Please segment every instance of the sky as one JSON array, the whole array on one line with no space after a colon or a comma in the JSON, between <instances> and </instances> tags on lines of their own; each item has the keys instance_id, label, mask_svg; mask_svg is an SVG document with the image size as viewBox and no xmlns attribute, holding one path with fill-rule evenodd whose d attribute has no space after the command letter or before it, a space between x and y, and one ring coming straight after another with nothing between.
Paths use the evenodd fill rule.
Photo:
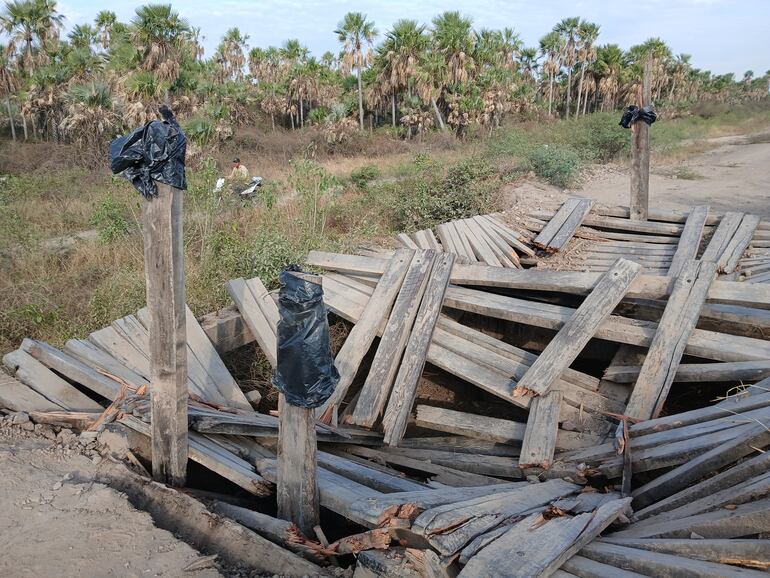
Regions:
<instances>
[{"instance_id":1,"label":"sky","mask_svg":"<svg viewBox=\"0 0 770 578\"><path fill-rule=\"evenodd\" d=\"M206 56L210 56L227 28L237 26L249 36L249 47L280 45L288 38L297 38L317 56L328 50L336 52L340 49L333 31L344 14L352 10L361 11L374 21L381 38L397 19L410 18L428 24L435 15L447 10L456 10L471 18L475 29L512 27L528 46L536 46L540 38L564 17L579 16L601 25L599 43L617 43L624 49L655 36L662 38L674 52L691 54L693 66L719 74L731 72L740 77L749 68L759 75L770 69L770 0L643 0L637 3L614 0L433 0L417 1L395 0L359 0L355 3L338 0L184 0L171 3L193 25L202 29ZM113 10L121 21L129 21L140 2L133 0L113 0L109 3L80 0L58 1L59 11L65 15L67 30L76 24L91 22L98 11L105 8Z\"/></svg>"}]
</instances>

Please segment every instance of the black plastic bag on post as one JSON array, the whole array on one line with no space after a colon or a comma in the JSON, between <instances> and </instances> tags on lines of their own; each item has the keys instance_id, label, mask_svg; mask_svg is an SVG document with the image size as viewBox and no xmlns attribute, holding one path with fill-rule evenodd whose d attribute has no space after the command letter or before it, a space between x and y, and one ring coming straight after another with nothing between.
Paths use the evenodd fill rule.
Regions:
<instances>
[{"instance_id":1,"label":"black plastic bag on post","mask_svg":"<svg viewBox=\"0 0 770 578\"><path fill-rule=\"evenodd\" d=\"M122 173L146 199L157 195L157 189L154 180L182 190L186 190L185 159L187 138L174 117L172 111L164 105L159 108L163 121L154 120L132 131L129 135L117 138L110 143L109 150L110 167L114 174Z\"/></svg>"},{"instance_id":2,"label":"black plastic bag on post","mask_svg":"<svg viewBox=\"0 0 770 578\"><path fill-rule=\"evenodd\" d=\"M281 286L279 294L279 319L277 329L277 365L272 384L285 396L288 403L305 408L315 408L321 406L332 394L339 380L339 374L335 366L331 350L329 330L326 307L323 301L323 290L321 286L292 273L302 271L297 265L289 265L279 276Z\"/></svg>"},{"instance_id":3,"label":"black plastic bag on post","mask_svg":"<svg viewBox=\"0 0 770 578\"><path fill-rule=\"evenodd\" d=\"M631 125L640 120L649 125L653 124L657 119L657 115L654 111L651 106L639 107L635 105L629 105L624 111L619 124L623 128L629 129Z\"/></svg>"}]
</instances>

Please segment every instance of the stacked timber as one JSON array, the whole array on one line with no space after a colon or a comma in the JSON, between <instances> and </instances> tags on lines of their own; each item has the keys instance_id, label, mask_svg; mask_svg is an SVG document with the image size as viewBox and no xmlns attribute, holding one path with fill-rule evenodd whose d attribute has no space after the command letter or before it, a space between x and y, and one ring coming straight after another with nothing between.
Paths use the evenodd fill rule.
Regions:
<instances>
[{"instance_id":1,"label":"stacked timber","mask_svg":"<svg viewBox=\"0 0 770 578\"><path fill-rule=\"evenodd\" d=\"M521 224L505 213L462 219L401 238L402 248L353 254L310 252L306 264L324 272L320 279L329 314L346 321L350 330L334 360L341 377L337 389L316 415L318 493L321 507L350 524L315 528L313 537L259 509L279 479L279 418L255 411L219 355L253 343L269 364L277 364L277 298L259 278L231 280L226 287L235 305L198 321L187 311L189 459L227 483L209 504L210 514L230 518L274 547L288 575L327 573L325 566L357 564L356 576L766 576L770 563L770 292L744 273L770 242L770 226L750 214L713 214L707 206L681 212L651 210L648 222L630 221L627 210L573 198L552 211L532 211ZM117 427L130 434L132 449L147 465L151 418L147 315L142 309L81 340L69 340L63 350L29 339L3 359L11 375L0 378L0 408L28 412L33 421L96 431ZM577 254L575 267L549 268L548 262ZM329 544L324 534L343 537Z\"/></svg>"}]
</instances>

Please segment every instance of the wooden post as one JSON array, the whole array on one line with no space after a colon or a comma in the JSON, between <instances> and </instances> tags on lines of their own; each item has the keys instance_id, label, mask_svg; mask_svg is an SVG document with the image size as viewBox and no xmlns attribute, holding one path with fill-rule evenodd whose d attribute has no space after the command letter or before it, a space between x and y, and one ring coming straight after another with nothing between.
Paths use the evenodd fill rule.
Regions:
<instances>
[{"instance_id":1,"label":"wooden post","mask_svg":"<svg viewBox=\"0 0 770 578\"><path fill-rule=\"evenodd\" d=\"M149 334L151 381L150 385L152 424L152 468L154 480L180 486L185 484L188 451L187 428L187 355L182 216L183 204L183 191L157 182L158 196L144 201L142 206L147 304L150 320Z\"/></svg>"},{"instance_id":2,"label":"wooden post","mask_svg":"<svg viewBox=\"0 0 770 578\"><path fill-rule=\"evenodd\" d=\"M630 218L634 220L647 220L649 205L649 164L650 160L649 141L649 127L644 121L637 121L631 125L632 138L630 209ZM641 106L648 106L651 102L652 57L650 54L645 62L642 89L639 101Z\"/></svg>"},{"instance_id":3,"label":"wooden post","mask_svg":"<svg viewBox=\"0 0 770 578\"><path fill-rule=\"evenodd\" d=\"M317 482L315 415L314 409L295 406L287 402L282 393L279 397L279 422L277 495L278 517L296 524L305 536L313 536L315 526L319 525L319 498Z\"/></svg>"}]
</instances>

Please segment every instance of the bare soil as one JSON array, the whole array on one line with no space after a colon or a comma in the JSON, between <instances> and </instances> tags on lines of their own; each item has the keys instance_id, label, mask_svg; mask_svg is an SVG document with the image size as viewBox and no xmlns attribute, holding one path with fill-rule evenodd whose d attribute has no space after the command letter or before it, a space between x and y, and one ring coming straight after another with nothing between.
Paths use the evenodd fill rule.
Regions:
<instances>
[{"instance_id":1,"label":"bare soil","mask_svg":"<svg viewBox=\"0 0 770 578\"><path fill-rule=\"evenodd\" d=\"M770 218L770 140L763 135L723 137L706 141L715 147L677 164L664 164L652 159L650 180L650 206L668 209L682 209L695 204L707 204L715 211L744 211ZM508 190L508 197L511 201L531 205L546 205L562 200L568 193L591 198L608 205L628 205L630 181L628 167L621 165L604 165L590 171L581 187L568 191L531 180Z\"/></svg>"},{"instance_id":2,"label":"bare soil","mask_svg":"<svg viewBox=\"0 0 770 578\"><path fill-rule=\"evenodd\" d=\"M133 507L124 494L94 480L113 464L93 450L86 449L70 436L60 436L59 440L46 439L40 432L26 432L18 426L10 426L5 419L0 425L0 539L4 553L0 558L0 576L27 577L123 577L188 576L192 578L212 578L222 576L212 563L202 570L184 570L191 564L205 558L193 548L170 533L155 526L150 515Z\"/></svg>"}]
</instances>

